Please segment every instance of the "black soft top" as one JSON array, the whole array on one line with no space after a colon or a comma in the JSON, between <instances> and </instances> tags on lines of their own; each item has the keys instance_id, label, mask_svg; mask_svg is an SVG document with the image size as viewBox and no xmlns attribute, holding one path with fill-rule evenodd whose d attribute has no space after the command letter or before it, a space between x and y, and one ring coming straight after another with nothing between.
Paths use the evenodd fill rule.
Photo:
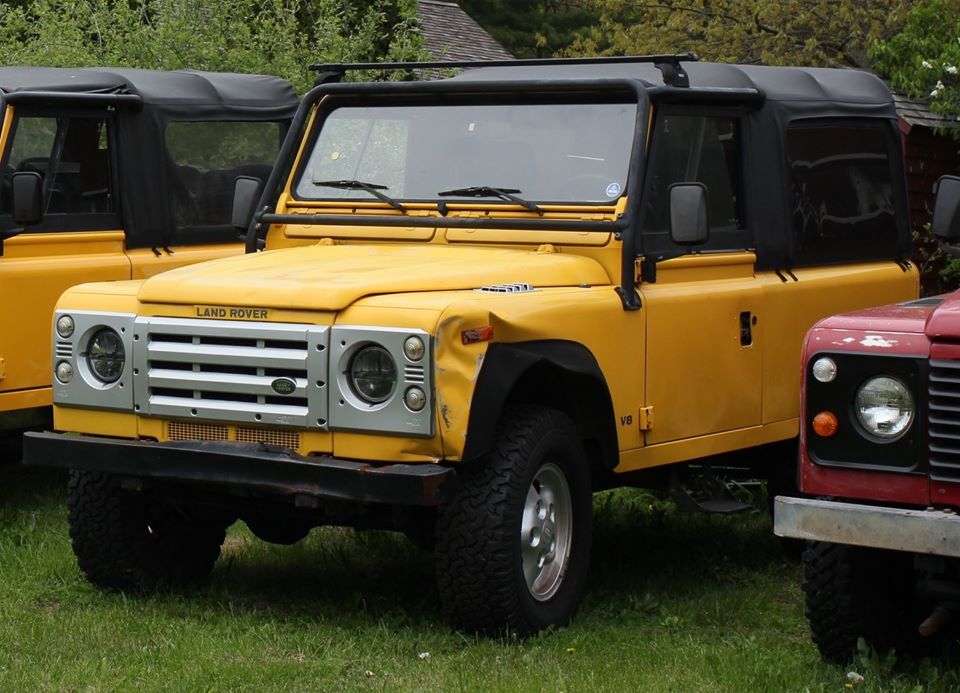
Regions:
<instances>
[{"instance_id":1,"label":"black soft top","mask_svg":"<svg viewBox=\"0 0 960 693\"><path fill-rule=\"evenodd\" d=\"M288 81L274 76L192 71L157 71L127 68L84 68L0 67L0 105L12 105L24 113L38 112L63 114L101 112L112 118L115 135L121 213L128 248L155 247L171 244L204 242L215 243L236 240L235 230L228 224L215 228L180 227L173 218L171 208L177 179L171 175L172 162L166 150L165 135L168 125L177 122L277 122L284 134L300 102L295 90ZM237 175L250 175L245 171L238 171Z\"/></svg>"},{"instance_id":2,"label":"black soft top","mask_svg":"<svg viewBox=\"0 0 960 693\"><path fill-rule=\"evenodd\" d=\"M756 66L680 61L689 78L689 89L756 89L767 101L815 101L869 106L892 105L892 97L888 87L875 75L857 70L824 68ZM660 69L650 62L568 65L530 66L523 65L469 69L452 79L468 81L510 81L533 80L541 81L607 79L614 78L635 80L648 88L668 86Z\"/></svg>"},{"instance_id":3,"label":"black soft top","mask_svg":"<svg viewBox=\"0 0 960 693\"><path fill-rule=\"evenodd\" d=\"M0 72L0 91L4 97L16 94L14 98L26 100L35 95L37 100L53 100L56 94L89 95L94 98L99 95L126 95L138 97L141 104L148 106L211 106L218 105L231 109L275 109L288 118L297 104L297 95L291 84L283 79L271 76L230 73L217 73L185 70L168 72L126 68L59 68L37 67L1 67Z\"/></svg>"}]
</instances>

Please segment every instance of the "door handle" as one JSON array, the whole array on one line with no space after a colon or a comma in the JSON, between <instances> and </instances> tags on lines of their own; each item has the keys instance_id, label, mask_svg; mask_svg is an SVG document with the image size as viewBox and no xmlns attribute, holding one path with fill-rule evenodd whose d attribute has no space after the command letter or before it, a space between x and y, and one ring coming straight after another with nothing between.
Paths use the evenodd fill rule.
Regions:
<instances>
[{"instance_id":1,"label":"door handle","mask_svg":"<svg viewBox=\"0 0 960 693\"><path fill-rule=\"evenodd\" d=\"M752 326L757 325L757 317L749 311L744 311L739 314L740 332L740 345L745 347L752 345Z\"/></svg>"}]
</instances>

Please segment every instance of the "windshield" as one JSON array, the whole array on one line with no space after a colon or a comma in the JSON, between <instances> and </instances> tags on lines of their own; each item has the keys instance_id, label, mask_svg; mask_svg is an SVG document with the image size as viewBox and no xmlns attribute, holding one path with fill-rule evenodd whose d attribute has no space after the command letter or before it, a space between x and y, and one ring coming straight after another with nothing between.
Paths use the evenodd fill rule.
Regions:
<instances>
[{"instance_id":1,"label":"windshield","mask_svg":"<svg viewBox=\"0 0 960 693\"><path fill-rule=\"evenodd\" d=\"M361 181L394 199L417 200L476 201L480 196L499 203L510 202L497 189L527 200L613 204L625 191L636 118L636 103L592 103L588 104L549 104L375 107L340 107L327 116L293 190L296 198L306 200L377 200L369 191L351 183ZM493 189L487 194L481 188Z\"/></svg>"}]
</instances>

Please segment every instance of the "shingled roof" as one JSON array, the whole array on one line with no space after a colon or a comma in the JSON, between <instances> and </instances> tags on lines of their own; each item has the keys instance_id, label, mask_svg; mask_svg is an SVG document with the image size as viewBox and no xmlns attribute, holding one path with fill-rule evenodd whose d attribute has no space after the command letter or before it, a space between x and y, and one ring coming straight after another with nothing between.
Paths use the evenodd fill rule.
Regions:
<instances>
[{"instance_id":1,"label":"shingled roof","mask_svg":"<svg viewBox=\"0 0 960 693\"><path fill-rule=\"evenodd\" d=\"M513 59L512 55L455 3L432 0L417 0L417 14L421 24L421 33L425 40L427 49L435 60L496 60Z\"/></svg>"},{"instance_id":2,"label":"shingled roof","mask_svg":"<svg viewBox=\"0 0 960 693\"><path fill-rule=\"evenodd\" d=\"M916 126L930 128L937 128L954 129L960 127L960 121L932 112L927 101L909 98L905 95L897 92L893 92L894 100L898 116L911 126Z\"/></svg>"}]
</instances>

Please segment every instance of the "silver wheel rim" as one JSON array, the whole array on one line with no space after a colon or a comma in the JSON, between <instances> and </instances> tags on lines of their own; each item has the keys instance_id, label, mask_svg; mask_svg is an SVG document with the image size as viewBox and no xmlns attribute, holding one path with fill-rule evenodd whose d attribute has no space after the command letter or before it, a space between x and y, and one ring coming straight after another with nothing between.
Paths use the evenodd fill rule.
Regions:
<instances>
[{"instance_id":1,"label":"silver wheel rim","mask_svg":"<svg viewBox=\"0 0 960 693\"><path fill-rule=\"evenodd\" d=\"M521 549L522 567L527 587L532 597L538 601L546 601L553 597L561 585L567 566L571 547L573 512L570 490L566 477L560 468L551 462L540 467L528 490L523 510L521 533Z\"/></svg>"}]
</instances>

